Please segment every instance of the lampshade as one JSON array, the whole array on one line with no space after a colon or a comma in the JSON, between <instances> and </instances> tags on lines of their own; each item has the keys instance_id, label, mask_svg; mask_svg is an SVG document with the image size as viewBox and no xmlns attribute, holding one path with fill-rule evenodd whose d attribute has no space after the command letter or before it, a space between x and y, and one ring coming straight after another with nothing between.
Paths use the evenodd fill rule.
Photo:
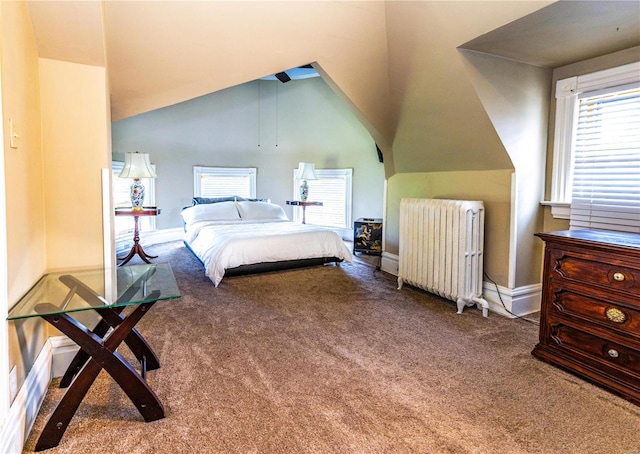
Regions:
<instances>
[{"instance_id":1,"label":"lampshade","mask_svg":"<svg viewBox=\"0 0 640 454\"><path fill-rule=\"evenodd\" d=\"M315 172L315 164L309 163L300 162L297 170L295 175L296 179L301 180L300 193L300 201L306 202L308 198L309 190L309 186L306 180L313 180L317 179Z\"/></svg>"},{"instance_id":2,"label":"lampshade","mask_svg":"<svg viewBox=\"0 0 640 454\"><path fill-rule=\"evenodd\" d=\"M141 153L137 152L129 152L125 153L125 159L123 168L121 172L118 176L121 178L131 178L135 179L148 178L156 178L157 176L151 166L148 153Z\"/></svg>"},{"instance_id":3,"label":"lampshade","mask_svg":"<svg viewBox=\"0 0 640 454\"><path fill-rule=\"evenodd\" d=\"M155 178L158 176L152 168L149 159L148 153L130 152L126 152L124 166L121 172L118 176L121 178L132 178L133 180L130 190L130 194L133 210L142 210L143 206L145 191L144 185L139 180L143 178Z\"/></svg>"},{"instance_id":4,"label":"lampshade","mask_svg":"<svg viewBox=\"0 0 640 454\"><path fill-rule=\"evenodd\" d=\"M308 163L300 162L296 174L296 178L302 180L313 180L317 179L315 172L315 163Z\"/></svg>"}]
</instances>

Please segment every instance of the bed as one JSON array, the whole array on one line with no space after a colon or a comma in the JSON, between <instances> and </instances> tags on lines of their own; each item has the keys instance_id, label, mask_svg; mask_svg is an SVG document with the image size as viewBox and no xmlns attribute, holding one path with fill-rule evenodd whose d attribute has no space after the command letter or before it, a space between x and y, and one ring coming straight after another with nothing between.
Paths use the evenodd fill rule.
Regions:
<instances>
[{"instance_id":1,"label":"bed","mask_svg":"<svg viewBox=\"0 0 640 454\"><path fill-rule=\"evenodd\" d=\"M194 205L183 209L181 213L185 226L184 243L204 265L205 273L216 287L227 276L278 270L346 261L351 262L352 256L350 251L336 232L324 227L295 223L289 220L281 206L262 200L233 200L223 199L194 199Z\"/></svg>"}]
</instances>

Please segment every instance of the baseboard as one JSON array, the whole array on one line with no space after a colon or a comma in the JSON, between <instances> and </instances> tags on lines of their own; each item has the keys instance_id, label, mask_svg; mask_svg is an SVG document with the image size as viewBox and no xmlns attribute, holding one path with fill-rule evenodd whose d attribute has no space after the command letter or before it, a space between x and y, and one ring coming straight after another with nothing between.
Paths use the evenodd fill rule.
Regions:
<instances>
[{"instance_id":1,"label":"baseboard","mask_svg":"<svg viewBox=\"0 0 640 454\"><path fill-rule=\"evenodd\" d=\"M143 246L149 246L174 241L182 241L184 234L184 230L181 228L172 228L143 232L140 236L140 244ZM126 235L120 235L115 238L116 252L118 256L127 254L133 245L133 240L130 233Z\"/></svg>"},{"instance_id":2,"label":"baseboard","mask_svg":"<svg viewBox=\"0 0 640 454\"><path fill-rule=\"evenodd\" d=\"M0 434L0 453L18 454L22 452L24 443L34 423L51 381L52 348L51 343L47 342L42 349L10 408L8 416Z\"/></svg>"},{"instance_id":3,"label":"baseboard","mask_svg":"<svg viewBox=\"0 0 640 454\"><path fill-rule=\"evenodd\" d=\"M508 317L523 316L539 311L541 306L542 284L535 284L511 289L493 284L493 283L484 281L483 286L483 296L489 303L491 312L492 311Z\"/></svg>"},{"instance_id":4,"label":"baseboard","mask_svg":"<svg viewBox=\"0 0 640 454\"><path fill-rule=\"evenodd\" d=\"M381 270L393 275L396 276L398 275L399 265L399 259L398 255L388 253L383 251L381 261Z\"/></svg>"},{"instance_id":5,"label":"baseboard","mask_svg":"<svg viewBox=\"0 0 640 454\"><path fill-rule=\"evenodd\" d=\"M490 282L483 282L483 296L489 303L489 310L508 317L523 316L540 310L542 288L542 284L536 284L510 289L505 287L497 286ZM399 263L399 259L398 255L382 252L381 270L396 276L398 275Z\"/></svg>"},{"instance_id":6,"label":"baseboard","mask_svg":"<svg viewBox=\"0 0 640 454\"><path fill-rule=\"evenodd\" d=\"M34 423L51 381L52 377L59 377L63 375L72 359L78 350L78 346L66 336L61 335L49 338L43 347L10 408L8 417L0 435L0 453L21 453L25 441Z\"/></svg>"},{"instance_id":7,"label":"baseboard","mask_svg":"<svg viewBox=\"0 0 640 454\"><path fill-rule=\"evenodd\" d=\"M63 376L72 360L75 356L79 349L78 345L66 336L62 335L51 337L50 336L49 341L51 345L51 377L55 378Z\"/></svg>"},{"instance_id":8,"label":"baseboard","mask_svg":"<svg viewBox=\"0 0 640 454\"><path fill-rule=\"evenodd\" d=\"M174 241L182 241L184 234L184 230L181 228L173 228L167 229L157 230L146 232L141 237L140 241L142 245L151 245Z\"/></svg>"}]
</instances>

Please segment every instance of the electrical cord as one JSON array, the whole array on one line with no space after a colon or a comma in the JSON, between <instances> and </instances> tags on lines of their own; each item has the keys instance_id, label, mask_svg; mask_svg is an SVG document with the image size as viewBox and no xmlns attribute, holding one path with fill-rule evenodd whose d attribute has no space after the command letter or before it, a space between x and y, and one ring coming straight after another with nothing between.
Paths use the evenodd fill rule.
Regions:
<instances>
[{"instance_id":1,"label":"electrical cord","mask_svg":"<svg viewBox=\"0 0 640 454\"><path fill-rule=\"evenodd\" d=\"M381 255L378 255L378 262L375 267L375 270L373 271L381 271L381 267L382 259Z\"/></svg>"},{"instance_id":2,"label":"electrical cord","mask_svg":"<svg viewBox=\"0 0 640 454\"><path fill-rule=\"evenodd\" d=\"M516 314L507 309L505 304L500 293L498 285L487 273L483 271L484 276L494 285L500 301L505 311L509 314L516 318L535 325L538 326L540 325L539 321L530 319ZM376 271L381 271L381 257L380 255L378 263L375 267L363 260L361 260L365 265L373 267L372 274L375 276Z\"/></svg>"},{"instance_id":3,"label":"electrical cord","mask_svg":"<svg viewBox=\"0 0 640 454\"><path fill-rule=\"evenodd\" d=\"M375 276L376 271L381 271L381 256L378 256L378 259L377 264L373 265L370 265L373 267L372 274Z\"/></svg>"},{"instance_id":4,"label":"electrical cord","mask_svg":"<svg viewBox=\"0 0 640 454\"><path fill-rule=\"evenodd\" d=\"M505 304L500 293L497 283L485 272L483 271L484 276L492 283L494 284L497 293L500 301L505 311L514 317L535 325L539 326L539 321L526 318L518 315L514 313L507 309Z\"/></svg>"},{"instance_id":5,"label":"electrical cord","mask_svg":"<svg viewBox=\"0 0 640 454\"><path fill-rule=\"evenodd\" d=\"M371 268L372 268L372 275L375 275L376 271L381 271L381 255L378 255L378 259L376 264L374 264L370 261L364 259L356 255L355 250L353 253L354 258L359 262ZM367 256L371 256L372 255L366 254ZM363 254L365 253L360 253Z\"/></svg>"}]
</instances>

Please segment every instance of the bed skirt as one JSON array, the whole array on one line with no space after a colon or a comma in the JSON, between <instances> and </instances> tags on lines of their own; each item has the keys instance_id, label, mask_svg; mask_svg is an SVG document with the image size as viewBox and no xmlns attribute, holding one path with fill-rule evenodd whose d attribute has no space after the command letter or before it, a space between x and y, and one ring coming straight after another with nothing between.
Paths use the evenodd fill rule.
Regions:
<instances>
[{"instance_id":1,"label":"bed skirt","mask_svg":"<svg viewBox=\"0 0 640 454\"><path fill-rule=\"evenodd\" d=\"M343 261L342 259L335 257L322 257L318 258L313 258L294 260L290 260L274 262L264 262L253 264L242 265L237 267L231 268L225 270L225 277L244 275L283 270L322 265L330 263L339 263ZM188 242L184 241L185 245L198 260L202 264L204 265L202 261L195 253L190 246Z\"/></svg>"}]
</instances>

